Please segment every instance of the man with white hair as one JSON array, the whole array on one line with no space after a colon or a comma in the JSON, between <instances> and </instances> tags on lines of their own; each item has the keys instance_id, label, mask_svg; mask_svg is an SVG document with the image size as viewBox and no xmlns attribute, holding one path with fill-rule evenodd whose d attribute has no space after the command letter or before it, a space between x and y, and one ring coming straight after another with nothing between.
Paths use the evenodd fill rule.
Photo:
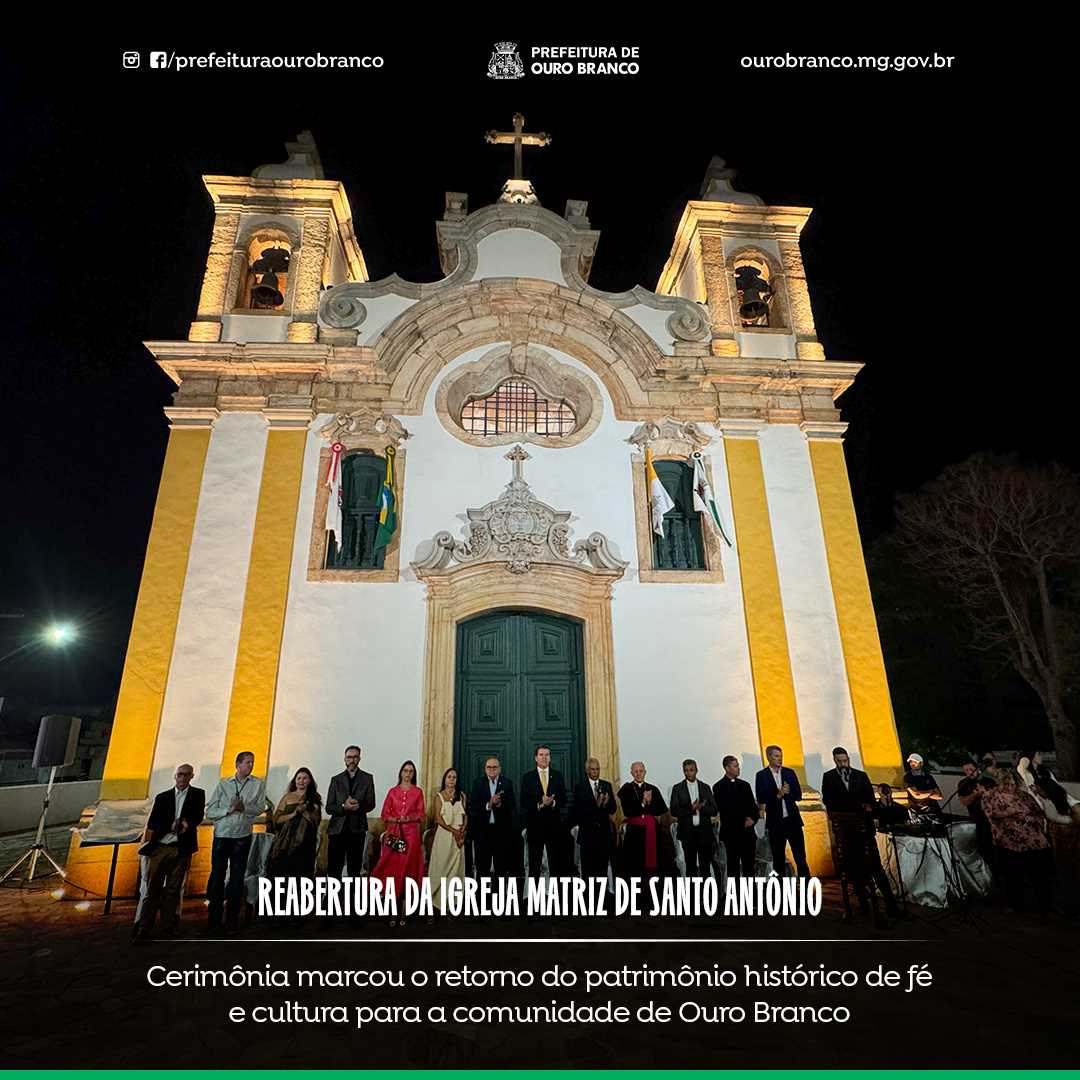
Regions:
<instances>
[{"instance_id":1,"label":"man with white hair","mask_svg":"<svg viewBox=\"0 0 1080 1080\"><path fill-rule=\"evenodd\" d=\"M621 787L618 794L626 825L624 848L624 869L627 877L657 876L659 867L657 818L667 813L667 806L659 789L654 785L646 783L646 768L643 762L637 761L631 764L630 770L632 779Z\"/></svg>"},{"instance_id":2,"label":"man with white hair","mask_svg":"<svg viewBox=\"0 0 1080 1080\"><path fill-rule=\"evenodd\" d=\"M136 942L149 940L157 914L160 909L162 936L178 937L182 891L192 856L197 849L197 829L204 817L205 791L190 785L195 773L192 765L185 763L177 766L174 775L174 787L156 796L144 833L140 855L145 857L145 893L131 939Z\"/></svg>"},{"instance_id":3,"label":"man with white hair","mask_svg":"<svg viewBox=\"0 0 1080 1080\"><path fill-rule=\"evenodd\" d=\"M909 796L909 807L912 812L921 816L937 816L941 813L939 804L943 798L942 793L933 776L923 768L925 760L917 753L910 753L907 758L908 769L903 780Z\"/></svg>"}]
</instances>

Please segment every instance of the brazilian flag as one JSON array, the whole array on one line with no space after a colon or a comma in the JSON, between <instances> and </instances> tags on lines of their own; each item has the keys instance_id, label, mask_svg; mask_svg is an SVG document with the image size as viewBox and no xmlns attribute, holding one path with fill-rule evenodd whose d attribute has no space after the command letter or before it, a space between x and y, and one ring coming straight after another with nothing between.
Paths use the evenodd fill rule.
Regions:
<instances>
[{"instance_id":1,"label":"brazilian flag","mask_svg":"<svg viewBox=\"0 0 1080 1080\"><path fill-rule=\"evenodd\" d=\"M395 452L394 447L386 447L386 472L379 499L379 510L378 526L374 544L374 554L376 555L390 543L397 526L397 518L395 506L393 463Z\"/></svg>"}]
</instances>

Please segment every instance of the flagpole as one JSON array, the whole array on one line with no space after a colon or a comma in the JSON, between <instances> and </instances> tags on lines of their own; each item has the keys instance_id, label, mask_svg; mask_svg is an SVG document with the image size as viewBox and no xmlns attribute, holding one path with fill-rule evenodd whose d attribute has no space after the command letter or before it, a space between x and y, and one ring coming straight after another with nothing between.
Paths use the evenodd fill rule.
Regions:
<instances>
[{"instance_id":1,"label":"flagpole","mask_svg":"<svg viewBox=\"0 0 1080 1080\"><path fill-rule=\"evenodd\" d=\"M329 558L332 542L340 546L342 526L340 509L341 483L341 467L345 446L339 442L332 443L325 485L329 489L325 527L326 542L324 551L323 570L329 569ZM338 509L334 517L336 528L329 527L329 520L333 511L332 501L336 501Z\"/></svg>"}]
</instances>

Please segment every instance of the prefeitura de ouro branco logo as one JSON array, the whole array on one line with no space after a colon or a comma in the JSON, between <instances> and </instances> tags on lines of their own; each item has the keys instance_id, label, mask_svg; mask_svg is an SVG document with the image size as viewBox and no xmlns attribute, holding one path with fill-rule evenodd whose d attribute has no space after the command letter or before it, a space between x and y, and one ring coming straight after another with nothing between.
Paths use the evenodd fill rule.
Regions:
<instances>
[{"instance_id":1,"label":"prefeitura de ouro branco logo","mask_svg":"<svg viewBox=\"0 0 1080 1080\"><path fill-rule=\"evenodd\" d=\"M522 78L525 74L523 62L517 50L517 43L511 42L497 42L494 47L494 51L489 62L487 72L488 76L495 79L506 80Z\"/></svg>"}]
</instances>

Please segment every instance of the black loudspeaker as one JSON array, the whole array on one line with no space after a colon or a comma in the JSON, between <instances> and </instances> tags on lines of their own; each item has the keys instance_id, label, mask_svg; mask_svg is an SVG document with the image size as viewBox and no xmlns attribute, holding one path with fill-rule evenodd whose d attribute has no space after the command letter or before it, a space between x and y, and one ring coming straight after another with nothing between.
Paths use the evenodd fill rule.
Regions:
<instances>
[{"instance_id":1,"label":"black loudspeaker","mask_svg":"<svg viewBox=\"0 0 1080 1080\"><path fill-rule=\"evenodd\" d=\"M34 768L55 766L66 767L74 763L81 724L81 718L53 714L41 718L32 764Z\"/></svg>"}]
</instances>

